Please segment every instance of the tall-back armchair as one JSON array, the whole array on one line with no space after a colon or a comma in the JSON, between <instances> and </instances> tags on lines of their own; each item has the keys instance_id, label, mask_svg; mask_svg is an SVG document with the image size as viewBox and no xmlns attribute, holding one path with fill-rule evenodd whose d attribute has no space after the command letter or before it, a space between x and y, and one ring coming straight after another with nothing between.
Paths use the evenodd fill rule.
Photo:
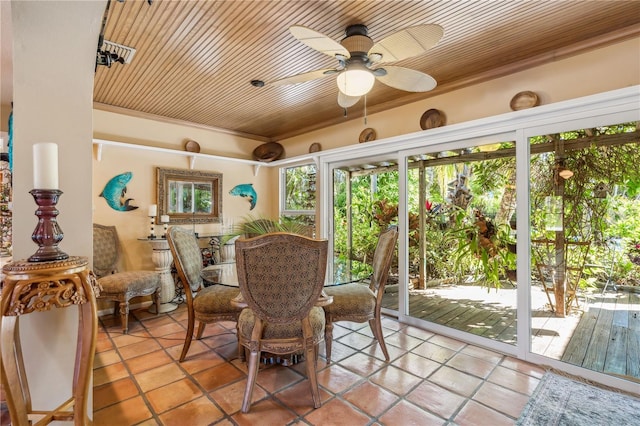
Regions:
<instances>
[{"instance_id":1,"label":"tall-back armchair","mask_svg":"<svg viewBox=\"0 0 640 426\"><path fill-rule=\"evenodd\" d=\"M118 272L117 267L120 251L120 244L115 226L107 226L93 223L93 271L96 276L101 287L99 298L114 301L114 317L119 310L124 334L128 333L129 300L134 297L151 295L155 304L157 314L159 310L159 295L161 291L160 275L154 271L128 271Z\"/></svg>"},{"instance_id":2,"label":"tall-back armchair","mask_svg":"<svg viewBox=\"0 0 640 426\"><path fill-rule=\"evenodd\" d=\"M195 321L199 322L196 338L201 339L206 324L219 321L237 321L241 309L232 305L231 300L240 294L238 288L219 285L205 287L201 275L203 267L202 254L196 237L193 231L183 228L173 226L168 229L167 238L177 271L180 279L184 285L188 314L188 322L184 345L179 360L180 362L184 361L190 346L193 336Z\"/></svg>"},{"instance_id":3,"label":"tall-back armchair","mask_svg":"<svg viewBox=\"0 0 640 426\"><path fill-rule=\"evenodd\" d=\"M378 342L387 362L390 359L382 331L381 318L382 299L390 268L398 236L398 226L391 226L380 234L373 258L373 272L368 286L361 283L353 283L329 287L325 289L326 294L333 297L333 303L324 307L326 318L325 342L327 364L331 361L333 323L337 321L368 322L373 334Z\"/></svg>"},{"instance_id":4,"label":"tall-back armchair","mask_svg":"<svg viewBox=\"0 0 640 426\"><path fill-rule=\"evenodd\" d=\"M238 321L239 342L249 351L248 362L248 377L242 407L244 413L249 411L252 393L258 372L260 353L264 351L272 354L281 355L304 351L307 375L311 386L314 407L319 408L321 403L316 372L319 343L323 340L325 323L323 308L318 305L331 302L330 298L320 298L323 289L326 270L328 245L327 240L316 240L297 234L278 232L261 235L254 238L237 240L235 244L238 281L243 299L248 307L242 311Z\"/></svg>"}]
</instances>

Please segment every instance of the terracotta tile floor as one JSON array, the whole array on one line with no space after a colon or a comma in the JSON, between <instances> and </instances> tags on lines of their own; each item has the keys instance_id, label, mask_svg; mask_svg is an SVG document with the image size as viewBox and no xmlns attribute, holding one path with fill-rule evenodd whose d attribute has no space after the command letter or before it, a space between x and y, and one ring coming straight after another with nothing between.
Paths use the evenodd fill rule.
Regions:
<instances>
[{"instance_id":1,"label":"terracotta tile floor","mask_svg":"<svg viewBox=\"0 0 640 426\"><path fill-rule=\"evenodd\" d=\"M266 365L260 369L249 415L239 412L246 380L246 365L238 360L234 323L208 324L201 342L194 340L184 363L177 362L184 338L186 312L183 304L177 311L156 316L142 309L131 312L129 335L122 335L119 321L110 316L101 317L94 370L94 425L133 425L295 425L444 425L513 424L545 371L536 366L480 348L387 319L382 322L392 363L386 363L366 324L337 323L334 331L333 362L329 367L321 356L318 373L323 407L314 410L303 362L290 367ZM0 426L10 424L1 388Z\"/></svg>"},{"instance_id":2,"label":"terracotta tile floor","mask_svg":"<svg viewBox=\"0 0 640 426\"><path fill-rule=\"evenodd\" d=\"M239 412L246 381L246 365L238 359L234 323L228 322L208 325L202 340L193 342L186 360L182 363L176 362L182 347L186 325L186 312L184 304L177 310L157 317L142 309L131 312L129 335L122 336L119 320L109 316L101 317L94 371L94 425L272 425L444 425L513 424L544 373L543 369L506 356L409 326L387 318L382 322L392 361L387 365L366 323L336 323L332 365L327 367L322 346L318 373L323 406L314 410L303 362L293 366L265 365L260 369L250 414Z\"/></svg>"}]
</instances>

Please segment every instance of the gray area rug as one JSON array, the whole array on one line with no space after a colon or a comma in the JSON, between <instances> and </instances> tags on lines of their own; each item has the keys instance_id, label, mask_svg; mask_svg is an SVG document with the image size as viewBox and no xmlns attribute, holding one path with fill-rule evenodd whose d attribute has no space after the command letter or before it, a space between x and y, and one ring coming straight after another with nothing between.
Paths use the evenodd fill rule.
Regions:
<instances>
[{"instance_id":1,"label":"gray area rug","mask_svg":"<svg viewBox=\"0 0 640 426\"><path fill-rule=\"evenodd\" d=\"M640 399L635 398L624 394L606 390L567 378L553 373L546 372L524 409L516 425L544 426L551 425L564 425L587 426L606 425L613 426L640 425Z\"/></svg>"}]
</instances>

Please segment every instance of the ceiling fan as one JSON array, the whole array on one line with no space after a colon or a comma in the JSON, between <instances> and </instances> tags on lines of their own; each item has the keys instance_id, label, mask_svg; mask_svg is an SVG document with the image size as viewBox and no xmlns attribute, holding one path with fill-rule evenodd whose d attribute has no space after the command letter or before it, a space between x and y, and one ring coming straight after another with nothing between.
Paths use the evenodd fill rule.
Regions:
<instances>
[{"instance_id":1,"label":"ceiling fan","mask_svg":"<svg viewBox=\"0 0 640 426\"><path fill-rule=\"evenodd\" d=\"M296 39L315 50L336 58L339 64L336 68L324 69L303 73L273 81L269 84L276 86L296 84L335 75L339 91L338 103L342 108L347 108L357 103L360 98L371 90L376 79L389 86L403 91L420 92L432 90L437 84L434 78L427 74L408 68L383 64L402 60L422 54L437 44L443 35L442 27L435 24L426 24L409 27L394 33L375 43L368 35L368 29L363 23L347 26L344 39L338 42L319 32L302 26L293 26L288 29Z\"/></svg>"}]
</instances>

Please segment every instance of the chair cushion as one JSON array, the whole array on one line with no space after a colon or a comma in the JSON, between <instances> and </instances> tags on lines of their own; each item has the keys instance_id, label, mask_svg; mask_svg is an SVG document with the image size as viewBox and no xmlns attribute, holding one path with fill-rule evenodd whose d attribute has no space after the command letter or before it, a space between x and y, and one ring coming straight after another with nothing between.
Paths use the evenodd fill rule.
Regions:
<instances>
[{"instance_id":1,"label":"chair cushion","mask_svg":"<svg viewBox=\"0 0 640 426\"><path fill-rule=\"evenodd\" d=\"M157 272L151 271L128 271L107 275L97 280L105 293L122 293L126 291L131 292L136 292L158 287L160 283L160 276Z\"/></svg>"},{"instance_id":2,"label":"chair cushion","mask_svg":"<svg viewBox=\"0 0 640 426\"><path fill-rule=\"evenodd\" d=\"M376 305L376 297L366 284L352 283L349 284L326 287L324 289L326 294L333 297L333 303L324 306L324 310L337 316L348 315L369 315L373 313Z\"/></svg>"},{"instance_id":3,"label":"chair cushion","mask_svg":"<svg viewBox=\"0 0 640 426\"><path fill-rule=\"evenodd\" d=\"M220 285L214 285L204 288L199 291L193 302L194 311L202 313L213 314L228 312L236 312L240 309L231 305L230 300L239 295L239 288Z\"/></svg>"},{"instance_id":4,"label":"chair cushion","mask_svg":"<svg viewBox=\"0 0 640 426\"><path fill-rule=\"evenodd\" d=\"M303 338L301 322L293 322L284 324L274 324L266 323L263 330L263 339L274 339L297 338ZM313 307L309 315L314 341L320 341L324 335L325 321L324 310L320 307ZM250 309L246 307L241 313L238 320L238 328L240 335L249 340L251 336L255 320L254 312Z\"/></svg>"}]
</instances>

